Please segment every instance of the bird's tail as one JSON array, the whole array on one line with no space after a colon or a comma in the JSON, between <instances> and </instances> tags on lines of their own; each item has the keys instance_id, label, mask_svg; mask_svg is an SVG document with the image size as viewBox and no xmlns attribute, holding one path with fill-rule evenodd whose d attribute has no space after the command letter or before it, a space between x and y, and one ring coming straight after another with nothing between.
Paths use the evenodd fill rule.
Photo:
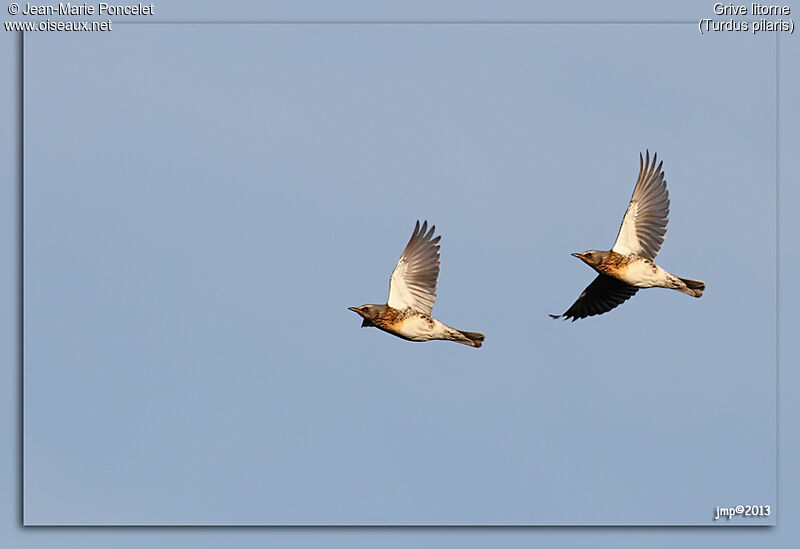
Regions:
<instances>
[{"instance_id":1,"label":"bird's tail","mask_svg":"<svg viewBox=\"0 0 800 549\"><path fill-rule=\"evenodd\" d=\"M459 339L454 340L460 343L474 347L481 347L483 342L485 338L484 334L476 332L471 332L459 330L456 330L464 339L459 338Z\"/></svg>"},{"instance_id":2,"label":"bird's tail","mask_svg":"<svg viewBox=\"0 0 800 549\"><path fill-rule=\"evenodd\" d=\"M684 287L680 288L675 288L679 291L686 294L697 298L701 297L703 292L705 288L705 282L696 280L681 278L678 279L683 283Z\"/></svg>"}]
</instances>

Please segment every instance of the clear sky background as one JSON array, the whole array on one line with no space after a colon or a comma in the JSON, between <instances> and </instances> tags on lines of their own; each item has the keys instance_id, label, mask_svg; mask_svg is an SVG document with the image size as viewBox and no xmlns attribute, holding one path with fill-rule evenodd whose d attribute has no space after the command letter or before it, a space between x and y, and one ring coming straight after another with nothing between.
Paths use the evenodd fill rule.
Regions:
<instances>
[{"instance_id":1,"label":"clear sky background","mask_svg":"<svg viewBox=\"0 0 800 549\"><path fill-rule=\"evenodd\" d=\"M716 506L738 501L775 505L775 279L774 66L759 61L774 56L774 38L721 35L704 40L692 26L390 25L291 25L126 25L109 34L31 33L25 44L25 389L25 516L27 524L707 524ZM667 291L649 291L609 315L574 324L552 321L546 314L565 310L595 274L568 254L574 250L611 246L638 171L638 154L648 146L664 157L673 213L660 264L680 274L709 281L702 301ZM435 222L443 235L438 316L449 324L488 334L484 349L434 343L419 346L359 327L361 321L345 306L386 300L388 276L417 217ZM731 77L748 64L748 78Z\"/></svg>"},{"instance_id":2,"label":"clear sky background","mask_svg":"<svg viewBox=\"0 0 800 549\"><path fill-rule=\"evenodd\" d=\"M701 37L683 27L545 29L469 27L431 28L320 27L220 30L124 27L98 48L97 37L41 35L26 38L26 102L26 126L47 129L25 134L28 159L37 146L48 162L26 163L26 517L31 522L284 522L301 515L346 522L498 522L708 522L717 499L774 497L774 301L774 206L774 90L774 41L738 36ZM593 275L568 252L611 244L635 178L637 153L647 145L662 154L672 198L671 226L659 262L678 274L706 279L710 289L700 302L672 292L649 290L609 315L569 325L548 320L546 312L563 312ZM440 343L414 345L363 329L345 306L385 299L387 278L417 217L429 217L443 233L443 266L436 315L455 326L487 332L487 345L481 351ZM367 531L335 533L344 543L369 539L438 543L493 535L520 543L549 531ZM281 531L281 542L314 543L326 531ZM625 332L627 360L608 360L607 348ZM67 48L74 64L52 63L54 47ZM308 311L325 330L307 339ZM224 53L262 47L256 60ZM70 71L82 74L53 92ZM260 530L233 535L258 541ZM364 511L364 521L340 518ZM432 520L405 518L436 512Z\"/></svg>"}]
</instances>

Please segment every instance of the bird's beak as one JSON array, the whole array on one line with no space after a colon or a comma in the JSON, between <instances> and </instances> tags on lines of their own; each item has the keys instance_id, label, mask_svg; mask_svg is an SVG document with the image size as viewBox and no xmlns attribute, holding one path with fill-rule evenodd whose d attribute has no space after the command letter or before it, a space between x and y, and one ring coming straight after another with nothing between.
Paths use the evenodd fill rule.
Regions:
<instances>
[{"instance_id":1,"label":"bird's beak","mask_svg":"<svg viewBox=\"0 0 800 549\"><path fill-rule=\"evenodd\" d=\"M581 258L583 254L581 253L573 253L571 254L573 257L580 258Z\"/></svg>"},{"instance_id":2,"label":"bird's beak","mask_svg":"<svg viewBox=\"0 0 800 549\"><path fill-rule=\"evenodd\" d=\"M373 325L372 324L364 315L360 307L348 307L348 310L355 312L361 316L363 320L362 321L361 327L365 327Z\"/></svg>"}]
</instances>

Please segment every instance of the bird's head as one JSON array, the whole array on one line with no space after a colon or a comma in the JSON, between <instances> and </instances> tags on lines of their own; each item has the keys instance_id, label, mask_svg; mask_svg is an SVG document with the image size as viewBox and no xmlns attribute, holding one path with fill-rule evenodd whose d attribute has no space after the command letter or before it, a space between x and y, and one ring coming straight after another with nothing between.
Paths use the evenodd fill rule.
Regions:
<instances>
[{"instance_id":1,"label":"bird's head","mask_svg":"<svg viewBox=\"0 0 800 549\"><path fill-rule=\"evenodd\" d=\"M359 307L348 307L348 309L356 313L363 318L361 326L362 327L374 326L372 319L379 315L379 310L380 306L367 304Z\"/></svg>"},{"instance_id":2,"label":"bird's head","mask_svg":"<svg viewBox=\"0 0 800 549\"><path fill-rule=\"evenodd\" d=\"M593 268L597 266L608 256L609 252L605 251L590 250L580 253L574 253L570 255L580 259Z\"/></svg>"}]
</instances>

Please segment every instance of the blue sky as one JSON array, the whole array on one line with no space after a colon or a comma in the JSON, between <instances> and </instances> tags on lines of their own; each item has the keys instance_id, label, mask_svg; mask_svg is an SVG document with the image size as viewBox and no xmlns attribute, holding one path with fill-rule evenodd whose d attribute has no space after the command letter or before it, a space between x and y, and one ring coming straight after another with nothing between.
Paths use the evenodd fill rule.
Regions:
<instances>
[{"instance_id":1,"label":"blue sky","mask_svg":"<svg viewBox=\"0 0 800 549\"><path fill-rule=\"evenodd\" d=\"M775 95L769 65L757 62L774 54L774 41L720 36L704 42L683 27L583 29L576 37L551 28L448 27L446 40L432 27L273 29L267 38L257 27L205 38L203 29L123 28L101 51L111 60L136 50L130 66L98 65L96 38L74 37L68 46L83 79L64 84L57 99L44 83L71 69L47 61L58 36L38 35L26 43L28 101L25 123L49 128L26 135L26 150L45 150L50 162L26 164L26 177L43 183L26 189L26 447L26 516L33 522L260 523L290 521L372 521L430 522L622 522L707 522L715 498L773 498L774 428L774 305L774 223L774 121L764 111L736 109L744 100ZM611 244L635 178L637 153L647 145L663 156L672 200L671 225L659 262L679 275L706 279L710 289L700 302L672 292L649 290L605 317L568 325L545 317L567 307L593 275L568 252ZM488 334L481 351L437 343L414 345L363 329L345 306L385 299L387 278L417 216L436 222L444 239L437 316L454 325ZM629 360L597 359L597 352L624 332ZM324 333L298 333L311 303ZM261 52L256 63L227 54L225 50ZM752 79L729 79L746 58ZM547 57L523 55L549 47ZM734 258L734 270L718 257Z\"/></svg>"}]
</instances>

